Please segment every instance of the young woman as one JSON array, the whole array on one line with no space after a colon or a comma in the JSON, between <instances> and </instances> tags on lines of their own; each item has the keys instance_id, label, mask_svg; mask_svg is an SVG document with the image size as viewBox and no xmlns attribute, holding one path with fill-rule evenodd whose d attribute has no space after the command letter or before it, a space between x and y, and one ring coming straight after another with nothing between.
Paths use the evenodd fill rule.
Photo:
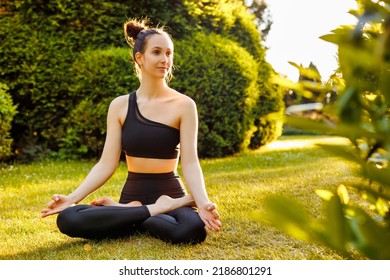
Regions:
<instances>
[{"instance_id":1,"label":"young woman","mask_svg":"<svg viewBox=\"0 0 390 280\"><path fill-rule=\"evenodd\" d=\"M91 238L105 238L131 235L133 232L146 231L151 235L171 243L199 243L206 239L206 229L219 231L221 225L220 218L215 205L209 200L197 154L197 137L198 123L196 106L192 99L176 91L168 86L172 71L174 46L171 37L161 28L149 28L144 21L130 20L124 24L125 38L133 50L133 57L140 87L133 93L115 98L110 104L107 119L107 131L105 143L101 158L78 188L67 196L55 194L47 208L42 210L42 218L58 213L57 224L61 232L72 237ZM125 151L128 170L128 178L122 190L119 203L107 197L100 198L87 205L74 206L100 187L114 174L123 147ZM184 178L190 193L186 195L186 191L176 171L179 157Z\"/></svg>"}]
</instances>

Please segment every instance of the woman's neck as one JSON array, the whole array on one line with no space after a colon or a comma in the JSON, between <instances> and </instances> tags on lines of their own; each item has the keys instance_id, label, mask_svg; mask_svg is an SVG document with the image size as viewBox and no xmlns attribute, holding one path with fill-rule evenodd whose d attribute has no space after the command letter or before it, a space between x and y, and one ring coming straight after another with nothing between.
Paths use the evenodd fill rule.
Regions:
<instances>
[{"instance_id":1,"label":"woman's neck","mask_svg":"<svg viewBox=\"0 0 390 280\"><path fill-rule=\"evenodd\" d=\"M157 97L162 95L166 92L169 87L164 79L159 80L153 79L154 80L146 79L142 79L139 87L137 91L137 95L148 99Z\"/></svg>"}]
</instances>

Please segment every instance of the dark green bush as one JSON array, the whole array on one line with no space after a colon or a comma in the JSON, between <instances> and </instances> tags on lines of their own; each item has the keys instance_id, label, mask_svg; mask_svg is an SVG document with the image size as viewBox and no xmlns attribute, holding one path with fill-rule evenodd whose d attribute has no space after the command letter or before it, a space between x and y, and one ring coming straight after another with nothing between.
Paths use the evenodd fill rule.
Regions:
<instances>
[{"instance_id":1,"label":"dark green bush","mask_svg":"<svg viewBox=\"0 0 390 280\"><path fill-rule=\"evenodd\" d=\"M117 96L129 93L138 86L138 81L133 72L131 64L129 62L129 48L111 48L104 50L92 50L81 53L80 57L71 67L70 72L73 78L73 85L69 89L71 100L77 101L68 115L63 118L59 129L63 134L60 141L60 155L63 157L95 157L99 156L103 148L105 138L106 126L106 119L109 103Z\"/></svg>"},{"instance_id":2,"label":"dark green bush","mask_svg":"<svg viewBox=\"0 0 390 280\"><path fill-rule=\"evenodd\" d=\"M241 150L243 144L247 139L247 133L251 128L253 121L249 113L256 104L259 92L257 88L258 66L257 62L246 50L235 43L218 35L212 34L206 35L202 33L197 33L190 38L182 40L176 43L175 63L178 67L171 85L181 92L191 97L196 101L198 108L200 125L199 130L199 154L203 157L219 157L233 154Z\"/></svg>"},{"instance_id":3,"label":"dark green bush","mask_svg":"<svg viewBox=\"0 0 390 280\"><path fill-rule=\"evenodd\" d=\"M13 118L16 113L16 106L13 105L12 99L9 93L7 92L8 88L6 85L0 83L0 161L7 159L12 153L11 150L12 143L12 139L10 136L11 125Z\"/></svg>"},{"instance_id":4,"label":"dark green bush","mask_svg":"<svg viewBox=\"0 0 390 280\"><path fill-rule=\"evenodd\" d=\"M12 133L16 145L20 152L20 157L35 158L45 150L57 150L64 133L61 129L61 122L81 100L75 99L74 93L70 90L74 85L72 66L82 51L93 48L107 48L111 46L124 46L124 40L121 26L129 14L129 4L112 1L99 2L90 0L82 1L67 0L61 1L27 0L20 2L7 2L6 13L0 15L0 81L8 85L14 101L19 107L19 112L15 118Z\"/></svg>"},{"instance_id":5,"label":"dark green bush","mask_svg":"<svg viewBox=\"0 0 390 280\"><path fill-rule=\"evenodd\" d=\"M283 117L282 115L284 111L283 94L283 90L281 87L271 84L270 77L273 71L270 65L264 61L260 62L260 67L258 83L259 97L257 100L257 104L253 109L252 114L254 117L254 130L248 145L250 149L256 149L269 143L279 137L282 133Z\"/></svg>"}]
</instances>

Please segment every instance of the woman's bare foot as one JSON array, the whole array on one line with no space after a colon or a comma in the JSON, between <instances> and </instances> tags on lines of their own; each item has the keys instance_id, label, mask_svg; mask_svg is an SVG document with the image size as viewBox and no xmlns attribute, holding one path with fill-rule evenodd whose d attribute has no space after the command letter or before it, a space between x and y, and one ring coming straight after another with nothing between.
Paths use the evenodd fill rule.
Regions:
<instances>
[{"instance_id":1,"label":"woman's bare foot","mask_svg":"<svg viewBox=\"0 0 390 280\"><path fill-rule=\"evenodd\" d=\"M98 199L91 202L91 205L98 206L114 206L127 207L142 206L141 202L137 201L133 201L126 204L123 204L119 203L108 197L102 197Z\"/></svg>"},{"instance_id":2,"label":"woman's bare foot","mask_svg":"<svg viewBox=\"0 0 390 280\"><path fill-rule=\"evenodd\" d=\"M154 204L148 205L147 206L152 217L153 216L159 214L165 213L176 209L181 207L188 206L194 206L195 204L193 198L191 194L178 198L172 198L166 195L164 195L160 196Z\"/></svg>"}]
</instances>

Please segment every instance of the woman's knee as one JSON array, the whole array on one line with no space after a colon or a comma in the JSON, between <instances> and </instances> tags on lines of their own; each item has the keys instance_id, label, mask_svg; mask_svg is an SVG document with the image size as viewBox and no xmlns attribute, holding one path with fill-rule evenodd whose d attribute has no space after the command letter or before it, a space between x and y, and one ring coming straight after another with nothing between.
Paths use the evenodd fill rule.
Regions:
<instances>
[{"instance_id":1,"label":"woman's knee","mask_svg":"<svg viewBox=\"0 0 390 280\"><path fill-rule=\"evenodd\" d=\"M150 234L167 242L175 244L185 243L186 244L196 244L205 241L207 234L204 223L196 212L190 208L185 209L178 209L169 213L170 215L165 214L153 216L144 222L144 225Z\"/></svg>"},{"instance_id":2,"label":"woman's knee","mask_svg":"<svg viewBox=\"0 0 390 280\"><path fill-rule=\"evenodd\" d=\"M197 217L190 220L183 224L182 228L179 232L178 230L174 239L174 243L187 243L196 244L204 242L207 236L207 232L205 228L205 225L198 215L196 213Z\"/></svg>"},{"instance_id":3,"label":"woman's knee","mask_svg":"<svg viewBox=\"0 0 390 280\"><path fill-rule=\"evenodd\" d=\"M80 206L76 206L67 208L63 210L58 214L57 219L57 227L59 228L60 232L67 235L72 237L76 237L82 223L80 220L80 215L78 215L78 211L81 206L82 208L81 204Z\"/></svg>"}]
</instances>

